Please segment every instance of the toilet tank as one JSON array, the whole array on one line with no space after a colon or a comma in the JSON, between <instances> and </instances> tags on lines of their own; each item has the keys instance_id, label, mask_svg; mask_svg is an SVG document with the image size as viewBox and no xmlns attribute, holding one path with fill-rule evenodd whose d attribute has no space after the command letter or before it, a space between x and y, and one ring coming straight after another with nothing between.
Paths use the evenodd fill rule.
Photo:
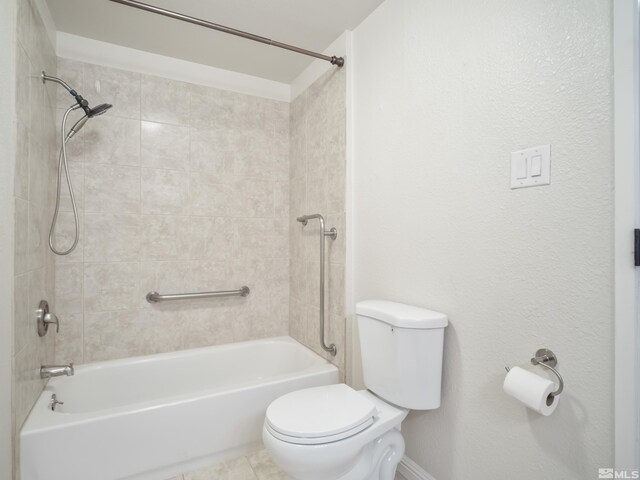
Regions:
<instances>
[{"instance_id":1,"label":"toilet tank","mask_svg":"<svg viewBox=\"0 0 640 480\"><path fill-rule=\"evenodd\" d=\"M365 387L390 403L407 409L426 410L439 408L441 400L441 388L444 330L448 323L447 315L441 313L405 304L379 300L360 301L356 306Z\"/></svg>"}]
</instances>

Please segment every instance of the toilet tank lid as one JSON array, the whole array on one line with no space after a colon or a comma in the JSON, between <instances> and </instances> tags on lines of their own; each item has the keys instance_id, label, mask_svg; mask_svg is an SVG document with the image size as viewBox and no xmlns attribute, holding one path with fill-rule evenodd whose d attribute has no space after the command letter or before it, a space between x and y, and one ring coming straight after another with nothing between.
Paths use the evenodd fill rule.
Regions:
<instances>
[{"instance_id":1,"label":"toilet tank lid","mask_svg":"<svg viewBox=\"0 0 640 480\"><path fill-rule=\"evenodd\" d=\"M367 300L356 303L356 314L378 320L399 328L427 329L434 328L442 328L448 326L448 320L446 315L442 313L410 305L388 301L380 300Z\"/></svg>"}]
</instances>

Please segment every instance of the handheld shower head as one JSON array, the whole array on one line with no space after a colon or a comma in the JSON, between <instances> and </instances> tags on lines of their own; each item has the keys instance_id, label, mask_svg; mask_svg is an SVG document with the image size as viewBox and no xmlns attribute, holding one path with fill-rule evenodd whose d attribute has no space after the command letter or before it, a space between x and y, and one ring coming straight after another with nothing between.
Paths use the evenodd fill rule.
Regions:
<instances>
[{"instance_id":1,"label":"handheld shower head","mask_svg":"<svg viewBox=\"0 0 640 480\"><path fill-rule=\"evenodd\" d=\"M101 104L89 110L86 114L75 123L70 130L65 139L68 140L81 130L89 119L103 114L113 106L109 104Z\"/></svg>"},{"instance_id":2,"label":"handheld shower head","mask_svg":"<svg viewBox=\"0 0 640 480\"><path fill-rule=\"evenodd\" d=\"M87 115L85 115L76 122L71 128L69 132L65 138L65 142L66 141L73 137L77 132L81 130L86 123L90 117Z\"/></svg>"},{"instance_id":3,"label":"handheld shower head","mask_svg":"<svg viewBox=\"0 0 640 480\"><path fill-rule=\"evenodd\" d=\"M91 118L98 116L103 114L113 106L110 104L101 104L93 108L90 108L89 111L84 110L86 111L88 117Z\"/></svg>"}]
</instances>

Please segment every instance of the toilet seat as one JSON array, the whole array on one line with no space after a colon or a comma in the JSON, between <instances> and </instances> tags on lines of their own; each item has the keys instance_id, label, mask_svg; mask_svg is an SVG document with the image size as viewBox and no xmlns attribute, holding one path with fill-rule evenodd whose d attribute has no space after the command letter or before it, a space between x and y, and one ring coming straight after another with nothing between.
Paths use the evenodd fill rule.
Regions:
<instances>
[{"instance_id":1,"label":"toilet seat","mask_svg":"<svg viewBox=\"0 0 640 480\"><path fill-rule=\"evenodd\" d=\"M344 384L339 384L305 389L286 394L273 402L268 408L266 413L265 428L276 438L289 443L304 445L315 445L334 442L350 437L364 430L373 424L377 411L376 405L365 396L357 392Z\"/></svg>"}]
</instances>

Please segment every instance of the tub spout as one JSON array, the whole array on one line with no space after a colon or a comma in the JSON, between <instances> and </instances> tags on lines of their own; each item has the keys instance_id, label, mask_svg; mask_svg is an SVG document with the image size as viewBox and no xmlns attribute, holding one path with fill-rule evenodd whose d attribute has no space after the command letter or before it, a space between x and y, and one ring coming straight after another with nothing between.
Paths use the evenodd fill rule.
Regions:
<instances>
[{"instance_id":1,"label":"tub spout","mask_svg":"<svg viewBox=\"0 0 640 480\"><path fill-rule=\"evenodd\" d=\"M71 363L67 365L45 365L41 366L40 371L40 377L44 379L44 378L48 378L66 375L67 376L74 376L74 370L73 363Z\"/></svg>"}]
</instances>

